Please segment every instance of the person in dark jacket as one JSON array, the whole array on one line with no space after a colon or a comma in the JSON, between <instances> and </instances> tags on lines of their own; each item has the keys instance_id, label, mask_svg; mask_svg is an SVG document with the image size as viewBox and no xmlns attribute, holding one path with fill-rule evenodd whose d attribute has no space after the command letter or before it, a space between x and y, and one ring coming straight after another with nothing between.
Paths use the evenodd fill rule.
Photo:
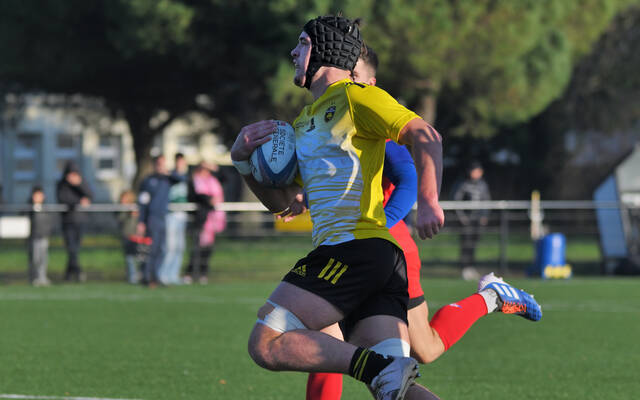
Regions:
<instances>
[{"instance_id":1,"label":"person in dark jacket","mask_svg":"<svg viewBox=\"0 0 640 400\"><path fill-rule=\"evenodd\" d=\"M52 219L50 214L42 210L42 206L45 200L45 195L41 186L34 186L31 193L30 202L32 207L29 213L30 223L30 234L28 242L29 264L28 274L30 283L34 286L47 286L51 284L47 277L49 237L52 231Z\"/></svg>"},{"instance_id":2,"label":"person in dark jacket","mask_svg":"<svg viewBox=\"0 0 640 400\"><path fill-rule=\"evenodd\" d=\"M151 249L148 257L142 268L143 272L143 284L153 287L157 286L159 270L163 262L166 250L166 224L165 219L168 212L169 192L172 185L179 181L170 176L165 164L165 157L161 155L154 158L154 172L146 177L142 182L140 186L138 201L139 212L137 230L138 236L146 236L151 238Z\"/></svg>"},{"instance_id":3,"label":"person in dark jacket","mask_svg":"<svg viewBox=\"0 0 640 400\"><path fill-rule=\"evenodd\" d=\"M57 183L57 196L58 202L67 206L68 210L62 213L62 230L68 258L64 278L66 280L84 281L87 278L78 262L78 253L81 242L83 225L86 219L85 213L77 211L79 207L87 206L91 203L92 193L88 186L84 180L76 163L72 161L68 161L65 166L62 179Z\"/></svg>"},{"instance_id":4,"label":"person in dark jacket","mask_svg":"<svg viewBox=\"0 0 640 400\"><path fill-rule=\"evenodd\" d=\"M479 274L475 268L475 251L480 232L487 225L488 221L489 209L475 209L465 210L457 209L458 217L462 226L462 232L460 236L460 262L462 269L462 277L466 280L474 280L479 278ZM481 164L477 161L473 161L467 170L468 175L466 180L458 187L454 193L454 200L459 201L489 201L491 198L488 185L483 178L484 171Z\"/></svg>"}]
</instances>

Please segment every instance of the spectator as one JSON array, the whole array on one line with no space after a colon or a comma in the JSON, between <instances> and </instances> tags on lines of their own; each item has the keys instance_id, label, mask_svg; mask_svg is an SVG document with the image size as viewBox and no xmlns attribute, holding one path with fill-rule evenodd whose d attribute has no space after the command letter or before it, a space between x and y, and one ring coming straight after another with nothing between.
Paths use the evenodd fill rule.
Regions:
<instances>
[{"instance_id":1,"label":"spectator","mask_svg":"<svg viewBox=\"0 0 640 400\"><path fill-rule=\"evenodd\" d=\"M49 286L50 282L47 276L49 238L52 230L52 219L49 213L42 211L42 206L45 200L45 195L41 186L34 186L31 194L30 201L32 208L29 213L30 219L30 234L28 242L29 262L29 281L34 286Z\"/></svg>"},{"instance_id":2,"label":"spectator","mask_svg":"<svg viewBox=\"0 0 640 400\"><path fill-rule=\"evenodd\" d=\"M187 212L172 210L166 215L166 229L167 233L166 242L166 254L160 270L159 277L160 281L165 284L180 284L180 271L182 264L185 247L185 235L187 220ZM184 156L181 152L175 155L175 168L170 175L176 183L169 189L169 200L171 204L187 203L188 185L187 186L188 171L188 165Z\"/></svg>"},{"instance_id":3,"label":"spectator","mask_svg":"<svg viewBox=\"0 0 640 400\"><path fill-rule=\"evenodd\" d=\"M117 216L120 230L127 270L127 281L132 284L136 284L139 280L138 261L138 244L140 241L136 235L138 211L120 211ZM135 192L127 190L120 195L119 203L123 205L131 205L135 204Z\"/></svg>"},{"instance_id":4,"label":"spectator","mask_svg":"<svg viewBox=\"0 0 640 400\"><path fill-rule=\"evenodd\" d=\"M168 211L169 195L169 190L176 181L168 175L163 155L153 158L154 172L146 177L141 184L138 200L139 212L137 231L138 236L146 236L151 238L151 246L147 260L143 264L143 283L152 288L156 287L158 282L158 274L164 258L166 250L166 215Z\"/></svg>"},{"instance_id":5,"label":"spectator","mask_svg":"<svg viewBox=\"0 0 640 400\"><path fill-rule=\"evenodd\" d=\"M223 189L219 181L211 174L215 166L209 166L203 162L195 169L189 185L189 200L198 204L198 208L195 214L192 227L192 248L189 262L184 280L185 283L191 283L196 276L201 284L208 283L209 260L213 252L216 233L223 231L226 225L226 216L224 211L216 210L216 206L224 201Z\"/></svg>"},{"instance_id":6,"label":"spectator","mask_svg":"<svg viewBox=\"0 0 640 400\"><path fill-rule=\"evenodd\" d=\"M475 267L475 249L482 229L487 225L488 221L489 209L476 209L464 210L458 209L457 212L462 228L462 232L460 236L460 262L462 270L462 277L466 280L474 280L479 278L479 274ZM454 193L454 200L459 201L487 201L491 200L489 188L483 177L484 171L481 164L474 160L470 165L467 171L468 175L465 181L458 187Z\"/></svg>"},{"instance_id":7,"label":"spectator","mask_svg":"<svg viewBox=\"0 0 640 400\"><path fill-rule=\"evenodd\" d=\"M64 276L65 280L85 281L86 277L78 262L78 253L81 242L83 225L85 221L85 214L77 210L79 206L88 206L91 202L92 195L91 191L84 180L76 163L72 161L68 161L65 166L62 179L57 183L57 196L58 202L67 206L68 210L62 213L62 230L68 258L67 265Z\"/></svg>"}]
</instances>

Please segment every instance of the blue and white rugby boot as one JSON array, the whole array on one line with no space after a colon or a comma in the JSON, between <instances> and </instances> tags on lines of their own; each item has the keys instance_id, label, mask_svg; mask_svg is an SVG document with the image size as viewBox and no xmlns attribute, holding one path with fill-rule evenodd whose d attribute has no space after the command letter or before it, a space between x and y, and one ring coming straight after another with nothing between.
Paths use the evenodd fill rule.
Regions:
<instances>
[{"instance_id":1,"label":"blue and white rugby boot","mask_svg":"<svg viewBox=\"0 0 640 400\"><path fill-rule=\"evenodd\" d=\"M507 314L516 314L532 321L539 321L542 317L542 313L540 305L536 302L533 296L522 290L518 289L507 283L502 278L495 276L493 272L483 276L478 283L478 293L488 289L493 290L497 295L497 311Z\"/></svg>"},{"instance_id":2,"label":"blue and white rugby boot","mask_svg":"<svg viewBox=\"0 0 640 400\"><path fill-rule=\"evenodd\" d=\"M393 357L393 361L376 376L372 380L369 388L376 400L403 400L407 390L414 382L417 376L419 376L418 369L418 364L416 360L410 357Z\"/></svg>"}]
</instances>

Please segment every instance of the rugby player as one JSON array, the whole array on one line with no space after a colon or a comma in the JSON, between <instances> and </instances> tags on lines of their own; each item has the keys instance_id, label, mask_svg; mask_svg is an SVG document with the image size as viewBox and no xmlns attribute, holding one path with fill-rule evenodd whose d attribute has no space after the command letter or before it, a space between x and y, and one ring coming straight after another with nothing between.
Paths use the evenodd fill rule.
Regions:
<instances>
[{"instance_id":1,"label":"rugby player","mask_svg":"<svg viewBox=\"0 0 640 400\"><path fill-rule=\"evenodd\" d=\"M421 263L417 247L403 219L410 211L415 201L417 189L415 167L407 149L389 140L386 145L382 184L385 201L385 215L390 232L402 247L406 258L409 296L408 315L411 355L422 363L430 363L438 358L463 336L472 325L481 317L493 311L502 311L502 307L498 307L499 298L496 291L485 287L488 283L500 280L491 273L480 279L478 293L439 309L429 323L429 311L420 282L420 271ZM306 395L307 400L339 400L342 392L342 375L333 373L311 373L308 380ZM366 46L359 59L353 72L353 81L373 86L377 83L376 76L378 64L377 55L371 47ZM322 330L341 339L342 333L336 325ZM504 309L505 313L518 311L513 307Z\"/></svg>"},{"instance_id":2,"label":"rugby player","mask_svg":"<svg viewBox=\"0 0 640 400\"><path fill-rule=\"evenodd\" d=\"M386 139L412 146L418 179L418 203L416 229L421 239L430 238L439 232L444 222L444 214L438 202L442 168L441 137L430 125L377 87L354 83L350 78L363 45L358 26L345 17L325 16L308 21L291 53L295 67L294 83L311 91L315 102L304 108L293 124L296 134L296 149L300 174L296 184L283 189L274 189L259 185L251 175L247 159L256 147L268 141L276 126L273 121L261 121L243 127L231 149L231 159L253 192L271 212L286 214L302 186L307 194L313 226L312 238L315 249L295 265L258 311L258 319L249 337L249 353L257 364L267 369L348 374L367 384L376 399L402 399L408 391L410 398L436 398L429 391L414 383L418 368L416 360L409 357L409 337L406 314L408 298L405 261L402 252L385 225L381 183ZM341 320L349 327L350 344L318 331Z\"/></svg>"}]
</instances>

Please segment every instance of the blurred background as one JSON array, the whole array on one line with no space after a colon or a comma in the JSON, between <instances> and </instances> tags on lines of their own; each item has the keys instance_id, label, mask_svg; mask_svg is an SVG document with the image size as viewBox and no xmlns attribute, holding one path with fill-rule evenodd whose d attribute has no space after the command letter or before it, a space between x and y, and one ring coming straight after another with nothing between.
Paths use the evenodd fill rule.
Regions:
<instances>
[{"instance_id":1,"label":"blurred background","mask_svg":"<svg viewBox=\"0 0 640 400\"><path fill-rule=\"evenodd\" d=\"M305 21L318 15L341 12L351 18L361 17L364 40L380 54L378 85L433 124L444 137L444 177L442 195L447 213L447 228L437 240L421 243L423 262L442 274L457 273L461 210L477 209L490 210L477 251L477 267L524 273L542 255L535 242L554 232L563 233L562 260L580 274L637 273L639 255L640 153L640 2L636 0L341 0L273 0L269 1L175 0L1 0L0 9L0 209L5 227L0 244L14 262L0 262L6 280L27 270L19 221L11 218L22 215L33 186L41 185L49 205L56 205L55 186L67 161L75 161L94 193L83 251L84 262L98 277L120 277L122 259L107 257L118 244L113 212L120 209L98 206L116 203L123 190L134 189L150 170L153 155L166 154L170 168L174 153L183 152L191 166L203 160L218 164L226 202L249 202L244 206L228 206L229 222L216 257L220 270L237 271L237 238L302 237L300 247L308 247L308 231L275 227L272 217L257 206L230 164L228 150L242 125L269 117L291 122L303 105L311 101L310 93L292 85L293 66L289 54ZM482 203L454 202L454 194L472 161L480 162L493 200ZM54 229L51 247L53 273L62 268L61 238Z\"/></svg>"}]
</instances>

